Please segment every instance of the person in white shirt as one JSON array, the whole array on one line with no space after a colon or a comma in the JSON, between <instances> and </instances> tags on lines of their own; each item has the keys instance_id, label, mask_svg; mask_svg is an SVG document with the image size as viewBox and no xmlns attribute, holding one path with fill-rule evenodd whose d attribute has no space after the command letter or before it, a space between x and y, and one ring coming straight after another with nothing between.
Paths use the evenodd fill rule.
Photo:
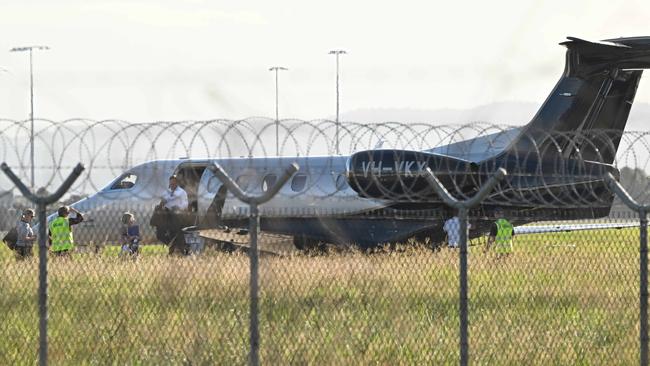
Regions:
<instances>
[{"instance_id":1,"label":"person in white shirt","mask_svg":"<svg viewBox=\"0 0 650 366\"><path fill-rule=\"evenodd\" d=\"M447 243L449 248L457 248L460 244L460 218L456 215L451 218L445 221L443 228L447 235ZM469 230L472 225L468 222L467 226L468 234L468 241L469 239Z\"/></svg>"},{"instance_id":2,"label":"person in white shirt","mask_svg":"<svg viewBox=\"0 0 650 366\"><path fill-rule=\"evenodd\" d=\"M169 179L169 188L165 192L162 198L162 202L165 208L172 210L187 210L188 206L188 196L185 190L178 186L177 176L173 175Z\"/></svg>"},{"instance_id":3,"label":"person in white shirt","mask_svg":"<svg viewBox=\"0 0 650 366\"><path fill-rule=\"evenodd\" d=\"M185 190L178 186L177 176L173 175L169 179L169 187L165 192L161 200L163 207L166 224L165 229L167 233L165 236L169 238L169 254L172 255L177 253L183 255L187 254L187 247L182 230L185 216L188 206L188 196Z\"/></svg>"}]
</instances>

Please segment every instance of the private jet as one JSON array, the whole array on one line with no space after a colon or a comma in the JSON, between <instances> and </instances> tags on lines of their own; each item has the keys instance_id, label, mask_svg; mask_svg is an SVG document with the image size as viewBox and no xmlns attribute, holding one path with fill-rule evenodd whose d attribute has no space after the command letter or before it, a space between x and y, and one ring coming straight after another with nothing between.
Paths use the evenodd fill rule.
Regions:
<instances>
[{"instance_id":1,"label":"private jet","mask_svg":"<svg viewBox=\"0 0 650 366\"><path fill-rule=\"evenodd\" d=\"M504 211L515 225L554 219L582 220L602 218L609 215L614 197L602 177L608 172L619 178L615 158L643 70L650 67L650 37L618 38L595 42L570 37L560 45L567 47L564 72L537 113L527 125L421 151L380 148L333 156L183 159L148 161L125 171L100 191L74 204L87 218L76 230L77 241L110 242L116 238L120 214L125 211L133 211L147 235L154 237L157 227L149 227L148 223L171 175L176 175L182 187L188 192L190 220L201 229L244 233L248 225L248 207L236 198L214 174L218 165L247 193L260 194L273 186L289 164L297 163L300 168L274 198L260 206L261 232L291 238L298 249L306 249L326 243L367 248L386 243L405 242L412 238L437 243L444 242L443 222L452 215L425 178L425 170L429 167L451 194L458 199L470 198L501 167L509 173L481 205L471 212L472 218L482 218L473 222L470 238L487 233L497 210ZM545 227L544 232L553 231L553 227ZM567 227L557 226L559 232Z\"/></svg>"}]
</instances>

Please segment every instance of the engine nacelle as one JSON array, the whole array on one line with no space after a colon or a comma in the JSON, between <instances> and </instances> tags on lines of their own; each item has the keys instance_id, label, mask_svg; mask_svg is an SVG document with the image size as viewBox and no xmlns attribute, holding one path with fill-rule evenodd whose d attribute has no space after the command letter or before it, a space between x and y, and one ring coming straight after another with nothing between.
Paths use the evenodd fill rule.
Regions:
<instances>
[{"instance_id":1,"label":"engine nacelle","mask_svg":"<svg viewBox=\"0 0 650 366\"><path fill-rule=\"evenodd\" d=\"M478 185L478 166L472 162L443 155L407 150L368 150L352 154L348 162L347 169L348 184L362 197L387 199L398 201L428 201L437 200L437 196L424 176L427 167L431 169L444 186L448 189L451 194L460 196L474 191Z\"/></svg>"}]
</instances>

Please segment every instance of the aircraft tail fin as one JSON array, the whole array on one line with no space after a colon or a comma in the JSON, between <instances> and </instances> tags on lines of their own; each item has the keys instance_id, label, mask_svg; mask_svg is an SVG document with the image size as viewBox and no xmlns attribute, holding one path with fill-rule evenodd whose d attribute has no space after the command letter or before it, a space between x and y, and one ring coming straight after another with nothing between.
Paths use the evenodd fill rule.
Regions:
<instances>
[{"instance_id":1,"label":"aircraft tail fin","mask_svg":"<svg viewBox=\"0 0 650 366\"><path fill-rule=\"evenodd\" d=\"M515 140L509 150L528 151L533 147L538 148L548 141L549 133L572 135L581 135L580 141L554 141L555 147L565 157L573 156L577 152L582 159L610 164L614 161L643 70L650 67L650 37L640 37L612 39L599 42L591 42L569 36L567 41L560 44L567 47L565 70L562 76L533 119L522 131L521 138ZM598 140L607 140L595 142L594 138ZM599 136L589 136L593 133Z\"/></svg>"}]
</instances>

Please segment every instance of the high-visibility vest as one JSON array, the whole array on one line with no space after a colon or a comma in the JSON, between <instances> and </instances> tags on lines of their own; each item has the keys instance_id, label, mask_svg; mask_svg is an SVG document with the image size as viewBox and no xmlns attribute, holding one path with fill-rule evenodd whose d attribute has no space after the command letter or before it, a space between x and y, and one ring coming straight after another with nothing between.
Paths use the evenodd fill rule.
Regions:
<instances>
[{"instance_id":1,"label":"high-visibility vest","mask_svg":"<svg viewBox=\"0 0 650 366\"><path fill-rule=\"evenodd\" d=\"M507 254L512 252L512 244L513 226L505 219L501 218L496 221L497 233L495 239L495 249L496 253L503 254Z\"/></svg>"},{"instance_id":2,"label":"high-visibility vest","mask_svg":"<svg viewBox=\"0 0 650 366\"><path fill-rule=\"evenodd\" d=\"M74 244L73 239L73 235L70 227L68 218L62 217L58 217L49 224L49 229L51 234L52 244L51 250L54 252L68 250L72 249Z\"/></svg>"}]
</instances>

